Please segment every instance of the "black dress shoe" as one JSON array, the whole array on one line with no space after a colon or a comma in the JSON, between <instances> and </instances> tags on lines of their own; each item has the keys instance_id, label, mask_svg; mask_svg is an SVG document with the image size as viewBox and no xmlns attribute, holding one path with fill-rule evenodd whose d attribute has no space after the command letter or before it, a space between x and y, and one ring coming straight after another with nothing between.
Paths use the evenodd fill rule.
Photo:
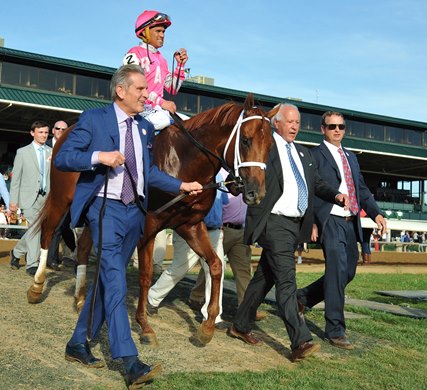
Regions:
<instances>
[{"instance_id":1,"label":"black dress shoe","mask_svg":"<svg viewBox=\"0 0 427 390\"><path fill-rule=\"evenodd\" d=\"M146 383L150 381L160 373L162 369L160 364L155 364L152 366L142 363L138 358L127 373L126 377L126 381L128 388L132 390L142 388Z\"/></svg>"},{"instance_id":2,"label":"black dress shoe","mask_svg":"<svg viewBox=\"0 0 427 390\"><path fill-rule=\"evenodd\" d=\"M27 268L26 271L27 274L33 277L36 274L38 267L29 267L31 268Z\"/></svg>"},{"instance_id":3,"label":"black dress shoe","mask_svg":"<svg viewBox=\"0 0 427 390\"><path fill-rule=\"evenodd\" d=\"M158 315L158 306L154 306L147 302L147 310L146 310L148 315L153 317Z\"/></svg>"},{"instance_id":4,"label":"black dress shoe","mask_svg":"<svg viewBox=\"0 0 427 390\"><path fill-rule=\"evenodd\" d=\"M15 256L12 249L10 252L11 259L10 262L11 269L17 270L21 267L19 263L20 262L20 258L15 257Z\"/></svg>"},{"instance_id":5,"label":"black dress shoe","mask_svg":"<svg viewBox=\"0 0 427 390\"><path fill-rule=\"evenodd\" d=\"M61 268L60 268L58 263L54 262L53 262L49 264L47 264L47 268L48 268L55 271L61 271Z\"/></svg>"},{"instance_id":6,"label":"black dress shoe","mask_svg":"<svg viewBox=\"0 0 427 390\"><path fill-rule=\"evenodd\" d=\"M65 352L65 359L72 362L76 361L89 368L101 368L105 366L105 363L101 359L95 358L91 352L88 342L84 344L79 344L71 345L67 344Z\"/></svg>"}]
</instances>

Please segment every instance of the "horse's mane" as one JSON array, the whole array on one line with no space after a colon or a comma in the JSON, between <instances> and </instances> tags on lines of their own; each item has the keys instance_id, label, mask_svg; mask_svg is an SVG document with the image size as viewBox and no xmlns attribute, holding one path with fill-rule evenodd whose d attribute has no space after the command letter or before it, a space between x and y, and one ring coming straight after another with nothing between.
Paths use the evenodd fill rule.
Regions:
<instances>
[{"instance_id":1,"label":"horse's mane","mask_svg":"<svg viewBox=\"0 0 427 390\"><path fill-rule=\"evenodd\" d=\"M198 114L186 121L186 126L188 130L197 129L207 125L214 124L221 126L232 126L235 124L242 109L242 106L237 104L233 102L230 102L211 109Z\"/></svg>"}]
</instances>

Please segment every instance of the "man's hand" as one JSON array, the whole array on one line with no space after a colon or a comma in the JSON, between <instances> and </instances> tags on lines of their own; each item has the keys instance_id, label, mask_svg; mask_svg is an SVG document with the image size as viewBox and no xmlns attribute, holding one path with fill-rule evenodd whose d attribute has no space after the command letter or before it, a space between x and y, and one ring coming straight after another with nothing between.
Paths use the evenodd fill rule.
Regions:
<instances>
[{"instance_id":1,"label":"man's hand","mask_svg":"<svg viewBox=\"0 0 427 390\"><path fill-rule=\"evenodd\" d=\"M182 182L181 186L180 187L180 191L183 192L187 193L190 195L196 195L202 192L203 188L203 186L199 183L195 181L196 182Z\"/></svg>"},{"instance_id":2,"label":"man's hand","mask_svg":"<svg viewBox=\"0 0 427 390\"><path fill-rule=\"evenodd\" d=\"M346 194L340 194L342 193L335 195L335 200L338 205L345 208L343 209L348 211L350 204L349 196Z\"/></svg>"},{"instance_id":3,"label":"man's hand","mask_svg":"<svg viewBox=\"0 0 427 390\"><path fill-rule=\"evenodd\" d=\"M375 222L377 223L378 230L378 234L381 235L386 232L387 225L386 220L382 215L378 214L375 218Z\"/></svg>"},{"instance_id":4,"label":"man's hand","mask_svg":"<svg viewBox=\"0 0 427 390\"><path fill-rule=\"evenodd\" d=\"M125 158L123 154L118 151L104 152L100 151L98 155L99 162L104 165L109 166L115 168L119 166L124 164L125 160Z\"/></svg>"},{"instance_id":5,"label":"man's hand","mask_svg":"<svg viewBox=\"0 0 427 390\"><path fill-rule=\"evenodd\" d=\"M318 236L318 228L316 224L313 224L312 228L311 239L312 242L317 242Z\"/></svg>"},{"instance_id":6,"label":"man's hand","mask_svg":"<svg viewBox=\"0 0 427 390\"><path fill-rule=\"evenodd\" d=\"M183 65L187 62L188 58L187 52L186 49L182 48L175 52L174 56L176 61L182 65Z\"/></svg>"},{"instance_id":7,"label":"man's hand","mask_svg":"<svg viewBox=\"0 0 427 390\"><path fill-rule=\"evenodd\" d=\"M169 101L165 100L161 105L161 107L165 110L169 111L171 113L175 113L177 109L175 103L173 101Z\"/></svg>"},{"instance_id":8,"label":"man's hand","mask_svg":"<svg viewBox=\"0 0 427 390\"><path fill-rule=\"evenodd\" d=\"M16 213L18 209L19 208L17 203L10 203L9 206L9 211L12 213Z\"/></svg>"}]
</instances>

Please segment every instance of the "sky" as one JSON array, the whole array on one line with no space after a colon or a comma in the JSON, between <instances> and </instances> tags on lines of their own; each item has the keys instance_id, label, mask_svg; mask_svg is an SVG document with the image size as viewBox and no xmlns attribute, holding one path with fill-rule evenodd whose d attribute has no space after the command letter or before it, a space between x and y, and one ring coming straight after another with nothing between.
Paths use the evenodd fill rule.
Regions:
<instances>
[{"instance_id":1,"label":"sky","mask_svg":"<svg viewBox=\"0 0 427 390\"><path fill-rule=\"evenodd\" d=\"M166 32L165 44L161 51L171 67L173 52L182 47L188 49L190 76L201 75L214 78L216 86L284 98L292 97L311 103L419 121L427 123L427 1L423 0L263 0L217 0L213 1L167 0L150 1L120 0L75 0L68 2L49 0L35 0L17 1L3 0L0 16L0 35L5 41L5 47L112 67L119 67L125 52L140 42L133 33L136 17L147 8L167 13L171 17L172 25Z\"/></svg>"}]
</instances>

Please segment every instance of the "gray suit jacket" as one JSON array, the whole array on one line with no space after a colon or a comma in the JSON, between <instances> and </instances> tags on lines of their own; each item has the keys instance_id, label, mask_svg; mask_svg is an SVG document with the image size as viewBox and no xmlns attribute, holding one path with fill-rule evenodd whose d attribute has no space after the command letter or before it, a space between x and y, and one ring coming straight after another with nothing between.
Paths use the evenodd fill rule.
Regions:
<instances>
[{"instance_id":1,"label":"gray suit jacket","mask_svg":"<svg viewBox=\"0 0 427 390\"><path fill-rule=\"evenodd\" d=\"M17 203L19 208L25 210L31 208L37 199L40 186L40 172L38 160L38 157L32 143L22 148L18 149L14 162L10 190L10 203ZM50 188L50 167L52 156L52 148L45 146L45 154L46 162L45 166L46 184L45 192L49 192Z\"/></svg>"}]
</instances>

